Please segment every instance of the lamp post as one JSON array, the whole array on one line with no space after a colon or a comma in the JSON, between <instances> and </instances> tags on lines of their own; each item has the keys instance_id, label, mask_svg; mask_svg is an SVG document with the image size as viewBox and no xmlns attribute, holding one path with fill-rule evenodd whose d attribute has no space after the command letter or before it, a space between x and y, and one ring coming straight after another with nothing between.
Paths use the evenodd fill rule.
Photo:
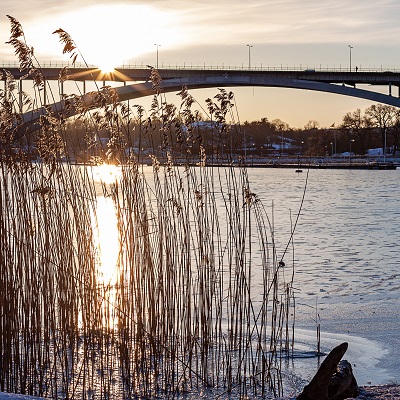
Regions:
<instances>
[{"instance_id":1,"label":"lamp post","mask_svg":"<svg viewBox=\"0 0 400 400\"><path fill-rule=\"evenodd\" d=\"M248 59L249 69L251 69L251 60L250 56L251 48L254 46L247 44L248 50Z\"/></svg>"},{"instance_id":2,"label":"lamp post","mask_svg":"<svg viewBox=\"0 0 400 400\"><path fill-rule=\"evenodd\" d=\"M329 143L331 144L331 157L333 157L333 142Z\"/></svg>"},{"instance_id":3,"label":"lamp post","mask_svg":"<svg viewBox=\"0 0 400 400\"><path fill-rule=\"evenodd\" d=\"M383 151L384 159L384 163L386 163L386 156L387 140L387 129L385 126L384 135L384 147Z\"/></svg>"},{"instance_id":4,"label":"lamp post","mask_svg":"<svg viewBox=\"0 0 400 400\"><path fill-rule=\"evenodd\" d=\"M159 62L159 50L158 50L161 45L159 44L154 44L156 47L156 67L158 70Z\"/></svg>"},{"instance_id":5,"label":"lamp post","mask_svg":"<svg viewBox=\"0 0 400 400\"><path fill-rule=\"evenodd\" d=\"M349 49L349 55L350 61L349 59L350 63L349 62L350 69L350 73L352 69L351 66L351 51L353 47L354 46L348 45Z\"/></svg>"},{"instance_id":6,"label":"lamp post","mask_svg":"<svg viewBox=\"0 0 400 400\"><path fill-rule=\"evenodd\" d=\"M351 154L352 156L351 149L351 143L355 141L356 140L352 139L350 140L350 144L349 159L349 163L351 166Z\"/></svg>"}]
</instances>

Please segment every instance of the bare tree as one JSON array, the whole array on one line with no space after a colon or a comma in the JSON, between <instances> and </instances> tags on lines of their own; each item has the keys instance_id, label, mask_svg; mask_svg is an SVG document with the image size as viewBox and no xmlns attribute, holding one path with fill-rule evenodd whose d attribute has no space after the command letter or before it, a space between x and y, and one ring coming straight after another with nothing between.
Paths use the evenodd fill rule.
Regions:
<instances>
[{"instance_id":1,"label":"bare tree","mask_svg":"<svg viewBox=\"0 0 400 400\"><path fill-rule=\"evenodd\" d=\"M397 154L396 153L399 147L400 137L400 110L396 108L395 112L394 123L392 127L389 132L392 139L393 147L393 154Z\"/></svg>"},{"instance_id":2,"label":"bare tree","mask_svg":"<svg viewBox=\"0 0 400 400\"><path fill-rule=\"evenodd\" d=\"M314 120L309 120L305 126L304 125L304 130L314 130L319 129L320 125L318 121Z\"/></svg>"},{"instance_id":3,"label":"bare tree","mask_svg":"<svg viewBox=\"0 0 400 400\"><path fill-rule=\"evenodd\" d=\"M277 119L272 120L270 124L274 127L276 132L282 132L290 130L290 125L285 122L277 118Z\"/></svg>"},{"instance_id":4,"label":"bare tree","mask_svg":"<svg viewBox=\"0 0 400 400\"><path fill-rule=\"evenodd\" d=\"M383 151L386 155L386 145L387 147L386 138L387 134L390 128L395 124L396 118L396 108L388 105L377 104L369 107L365 110L365 114L370 117L373 124L375 126L379 129Z\"/></svg>"},{"instance_id":5,"label":"bare tree","mask_svg":"<svg viewBox=\"0 0 400 400\"><path fill-rule=\"evenodd\" d=\"M370 140L370 134L369 129L366 129L371 127L371 118L367 115L362 115L361 109L357 109L353 112L349 112L343 117L343 121L340 127L347 133L349 140L355 137L357 138L357 143L359 147L362 154L365 154L369 144Z\"/></svg>"}]
</instances>

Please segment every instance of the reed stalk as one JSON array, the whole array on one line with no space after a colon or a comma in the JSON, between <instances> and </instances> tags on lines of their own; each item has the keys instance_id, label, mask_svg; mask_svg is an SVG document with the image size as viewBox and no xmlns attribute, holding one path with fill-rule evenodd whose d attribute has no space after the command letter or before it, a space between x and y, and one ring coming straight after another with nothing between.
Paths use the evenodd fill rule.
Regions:
<instances>
[{"instance_id":1,"label":"reed stalk","mask_svg":"<svg viewBox=\"0 0 400 400\"><path fill-rule=\"evenodd\" d=\"M184 87L181 92L182 105L179 109L167 102L158 72L150 70L155 92L149 118L139 105L129 110L115 98L111 88L99 90L98 111L83 110L73 123L60 120L50 113L40 120L41 129L31 136L16 139L18 115L11 103L18 98L9 75L6 80L7 91L0 92L1 115L0 194L0 353L2 361L0 372L0 390L56 398L138 398L177 397L195 393L222 398L229 395L269 397L282 394L281 360L293 339L290 309L293 305L292 277L287 279L274 242L272 225L259 197L251 191L245 159L233 166L232 144L241 142L240 125L233 121L235 106L233 93L222 90L206 102L206 113L213 126L207 132L198 127L199 112L192 109L195 101ZM104 217L117 227L117 247L114 265L106 265L102 258L106 250L99 247L96 237ZM118 165L118 175L110 182L96 179L96 171L109 164ZM108 200L111 212L106 216L99 211L100 201ZM109 134L106 148L98 141L98 132ZM10 43L20 39L19 23L13 20L16 31ZM113 278L105 280L105 267L112 267ZM31 66L34 61L28 52L22 59ZM82 164L74 163L79 152Z\"/></svg>"}]
</instances>

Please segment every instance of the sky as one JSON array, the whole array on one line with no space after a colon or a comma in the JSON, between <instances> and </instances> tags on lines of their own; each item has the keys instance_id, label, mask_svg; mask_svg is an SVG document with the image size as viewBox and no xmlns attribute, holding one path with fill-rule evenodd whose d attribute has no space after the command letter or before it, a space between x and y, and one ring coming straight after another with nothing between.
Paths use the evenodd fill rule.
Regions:
<instances>
[{"instance_id":1,"label":"sky","mask_svg":"<svg viewBox=\"0 0 400 400\"><path fill-rule=\"evenodd\" d=\"M65 2L50 0L26 0L22 1L0 0L0 65L16 61L12 47L7 43L10 33L10 24L6 15L11 15L22 24L27 43L35 49L35 54L41 63L68 61L69 55L62 55L62 46L53 32L60 27L71 35L87 63L105 68L123 64L155 65L158 49L159 67L173 65L248 67L250 58L250 67L316 68L349 68L351 52L352 66L360 69L377 68L386 70L400 69L400 25L397 18L400 13L400 0L392 0L248 0L145 0L72 0ZM295 89L248 87L244 88L230 88L235 94L240 122L279 118L293 127L303 127L310 120L317 120L322 127L340 123L345 114L358 108L364 109L371 105L369 101L337 95ZM216 94L216 89L193 90L192 95L200 102ZM170 94L170 102L175 100L174 94Z\"/></svg>"}]
</instances>

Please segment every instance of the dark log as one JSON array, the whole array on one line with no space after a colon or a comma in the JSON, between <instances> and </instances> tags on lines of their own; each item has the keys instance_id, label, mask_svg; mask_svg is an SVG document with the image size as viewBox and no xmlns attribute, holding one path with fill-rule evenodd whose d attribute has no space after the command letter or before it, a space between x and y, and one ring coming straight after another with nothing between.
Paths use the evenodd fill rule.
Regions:
<instances>
[{"instance_id":1,"label":"dark log","mask_svg":"<svg viewBox=\"0 0 400 400\"><path fill-rule=\"evenodd\" d=\"M335 400L341 400L349 398L356 397L358 393L358 385L353 373L351 364L346 360L342 360L339 364L336 372L332 377L328 392L330 399Z\"/></svg>"},{"instance_id":2,"label":"dark log","mask_svg":"<svg viewBox=\"0 0 400 400\"><path fill-rule=\"evenodd\" d=\"M341 399L340 395L346 391L350 386L357 387L357 384L351 370L351 366L349 363L343 365L343 369L342 374L338 368L338 364L348 348L348 343L344 342L332 350L325 359L315 375L308 385L305 386L302 392L297 398L297 400L337 400ZM350 370L347 368L350 365Z\"/></svg>"}]
</instances>

